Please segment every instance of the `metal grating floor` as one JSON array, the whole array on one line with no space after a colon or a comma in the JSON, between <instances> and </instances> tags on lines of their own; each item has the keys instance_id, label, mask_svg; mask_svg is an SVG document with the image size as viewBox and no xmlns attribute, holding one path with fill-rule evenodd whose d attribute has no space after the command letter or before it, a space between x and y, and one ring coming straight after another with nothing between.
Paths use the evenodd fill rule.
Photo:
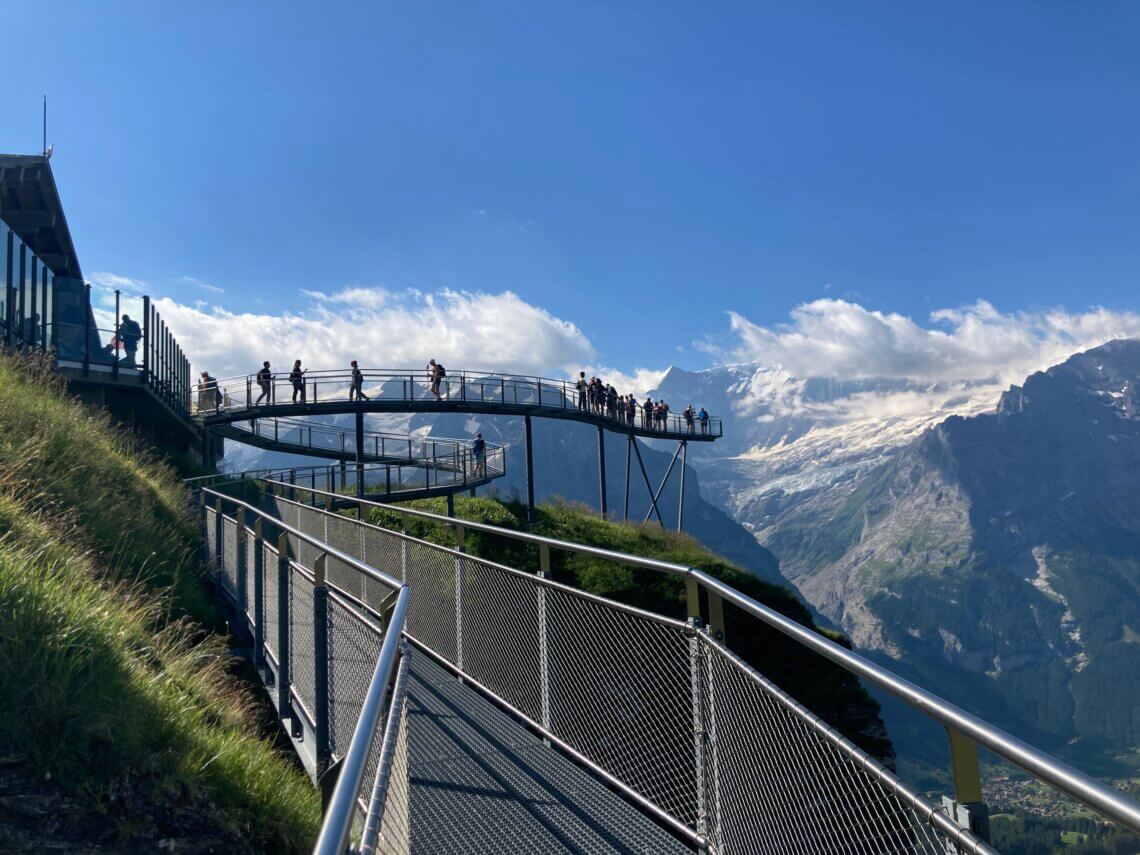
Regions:
<instances>
[{"instance_id":1,"label":"metal grating floor","mask_svg":"<svg viewBox=\"0 0 1140 855\"><path fill-rule=\"evenodd\" d=\"M414 651L408 687L408 745L412 852L420 853L571 852L606 853L684 853L692 850L580 767L550 747L422 652Z\"/></svg>"}]
</instances>

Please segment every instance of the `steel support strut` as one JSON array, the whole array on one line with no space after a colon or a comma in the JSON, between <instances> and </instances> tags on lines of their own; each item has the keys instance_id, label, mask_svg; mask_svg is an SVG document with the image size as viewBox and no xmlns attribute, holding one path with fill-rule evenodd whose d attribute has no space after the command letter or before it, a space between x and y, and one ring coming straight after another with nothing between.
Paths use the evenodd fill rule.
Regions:
<instances>
[{"instance_id":1,"label":"steel support strut","mask_svg":"<svg viewBox=\"0 0 1140 855\"><path fill-rule=\"evenodd\" d=\"M355 452L356 474L356 494L359 498L364 496L364 411L358 408L355 414Z\"/></svg>"},{"instance_id":2,"label":"steel support strut","mask_svg":"<svg viewBox=\"0 0 1140 855\"><path fill-rule=\"evenodd\" d=\"M527 413L524 417L527 498L527 515L528 523L535 523L534 475L531 416Z\"/></svg>"},{"instance_id":3,"label":"steel support strut","mask_svg":"<svg viewBox=\"0 0 1140 855\"><path fill-rule=\"evenodd\" d=\"M658 506L658 502L672 472L678 457L681 451L681 444L679 443L678 447L674 454L663 478L655 493L651 495L653 504L652 509L657 511L658 520L664 528L664 526ZM643 522L649 522L650 514L648 511Z\"/></svg>"},{"instance_id":4,"label":"steel support strut","mask_svg":"<svg viewBox=\"0 0 1140 855\"><path fill-rule=\"evenodd\" d=\"M640 452L639 445L635 437L633 440L633 449L636 455L641 473L651 502L650 509L647 513L646 520L647 521L650 513L655 513L659 522L663 527L663 520L659 510L657 504Z\"/></svg>"},{"instance_id":5,"label":"steel support strut","mask_svg":"<svg viewBox=\"0 0 1140 855\"><path fill-rule=\"evenodd\" d=\"M600 425L598 427L598 449L599 471L599 504L601 515L603 519L607 518L607 492L605 458L604 427Z\"/></svg>"},{"instance_id":6,"label":"steel support strut","mask_svg":"<svg viewBox=\"0 0 1140 855\"><path fill-rule=\"evenodd\" d=\"M633 435L628 433L627 438L627 448L625 472L624 507L623 508L623 520L628 520L629 516L630 483L631 467L631 458Z\"/></svg>"},{"instance_id":7,"label":"steel support strut","mask_svg":"<svg viewBox=\"0 0 1140 855\"><path fill-rule=\"evenodd\" d=\"M677 530L681 532L683 524L684 505L685 497L685 471L687 456L687 441L683 440L680 442L681 462L678 517L677 526Z\"/></svg>"}]
</instances>

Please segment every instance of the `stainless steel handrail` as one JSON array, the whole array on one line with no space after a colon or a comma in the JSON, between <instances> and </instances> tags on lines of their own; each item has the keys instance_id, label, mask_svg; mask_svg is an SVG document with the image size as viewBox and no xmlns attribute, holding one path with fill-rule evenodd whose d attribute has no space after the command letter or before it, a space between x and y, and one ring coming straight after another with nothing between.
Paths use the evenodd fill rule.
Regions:
<instances>
[{"instance_id":1,"label":"stainless steel handrail","mask_svg":"<svg viewBox=\"0 0 1140 855\"><path fill-rule=\"evenodd\" d=\"M255 506L203 486L199 492L214 497L216 501L237 507L271 523L279 530L303 541L369 577L385 584L397 593L376 665L332 795L324 816L321 829L314 851L323 855L342 855L345 851L366 769L369 752L375 739L377 726L383 712L387 687L391 680L400 652L410 593L406 584L315 537L309 535ZM394 726L393 720L388 720L388 726Z\"/></svg>"},{"instance_id":2,"label":"stainless steel handrail","mask_svg":"<svg viewBox=\"0 0 1140 855\"><path fill-rule=\"evenodd\" d=\"M780 632L854 674L866 679L947 727L960 731L999 756L1025 770L1035 777L1136 833L1140 833L1140 805L1112 788L1035 748L943 699L773 610L698 569L670 562L636 556L409 508L365 500L361 504L450 526L460 525L467 529L559 550L601 558L623 564L690 578L707 590L729 601ZM324 491L267 479L273 483L307 492L330 495Z\"/></svg>"},{"instance_id":3,"label":"stainless steel handrail","mask_svg":"<svg viewBox=\"0 0 1140 855\"><path fill-rule=\"evenodd\" d=\"M389 625L366 697L348 749L342 762L340 774L326 810L321 830L313 851L319 855L344 855L366 769L368 756L375 738L377 725L383 712L386 690L398 658L409 598L409 588L405 585L400 588Z\"/></svg>"},{"instance_id":4,"label":"stainless steel handrail","mask_svg":"<svg viewBox=\"0 0 1140 855\"><path fill-rule=\"evenodd\" d=\"M458 370L441 379L440 387L448 391L446 398L450 403L497 404L536 409L582 410L586 415L651 434L685 434L695 437L717 438L723 434L722 419L710 416L703 429L699 421L688 423L681 412L670 411L664 427L644 425L639 404L633 424L626 422L622 414L612 417L603 412L595 412L580 405L576 381L510 373ZM239 409L271 412L275 407L286 407L290 402L279 401L259 407L253 403L253 394L258 388L255 374L246 374L214 381L210 390L204 390L208 396L216 390L224 402L217 408L206 406L201 414ZM424 369L360 369L365 381L373 386L387 382L407 383L399 400L412 401L427 398L417 394L418 387L429 387L433 384ZM319 401L319 383L330 383L334 389L332 400L339 401L346 397L353 379L349 370L306 370L303 381L306 391L312 384L315 404ZM275 397L277 388L292 389L287 371L276 371L270 381ZM499 389L500 398L476 399L466 394L468 388ZM535 397L535 401L519 400L519 390ZM506 401L506 391L511 390L513 400ZM459 393L450 394L453 386ZM395 400L388 397L374 400Z\"/></svg>"}]
</instances>

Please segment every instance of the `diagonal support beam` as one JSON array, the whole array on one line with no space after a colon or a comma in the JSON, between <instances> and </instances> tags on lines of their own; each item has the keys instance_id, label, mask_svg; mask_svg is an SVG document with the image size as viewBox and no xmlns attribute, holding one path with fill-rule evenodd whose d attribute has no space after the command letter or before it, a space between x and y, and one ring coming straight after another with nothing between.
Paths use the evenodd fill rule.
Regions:
<instances>
[{"instance_id":1,"label":"diagonal support beam","mask_svg":"<svg viewBox=\"0 0 1140 855\"><path fill-rule=\"evenodd\" d=\"M638 440L633 439L633 448L638 460L640 470L644 480L651 503L650 511L656 513L659 523L663 526L663 520L656 502L651 484L640 453ZM646 521L650 518L647 512Z\"/></svg>"},{"instance_id":2,"label":"diagonal support beam","mask_svg":"<svg viewBox=\"0 0 1140 855\"><path fill-rule=\"evenodd\" d=\"M657 503L668 481L681 451L681 443L678 447L674 454L663 478L656 492L652 497L653 505L654 510L658 507ZM659 510L658 511L658 518L663 528L664 526ZM643 522L649 522L649 513L647 513Z\"/></svg>"}]
</instances>

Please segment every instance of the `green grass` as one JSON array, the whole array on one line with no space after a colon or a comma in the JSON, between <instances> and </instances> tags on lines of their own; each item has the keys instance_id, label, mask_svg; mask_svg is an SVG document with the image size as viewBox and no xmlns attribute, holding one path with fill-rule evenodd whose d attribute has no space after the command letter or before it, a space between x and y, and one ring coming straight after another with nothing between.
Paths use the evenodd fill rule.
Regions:
<instances>
[{"instance_id":1,"label":"green grass","mask_svg":"<svg viewBox=\"0 0 1140 855\"><path fill-rule=\"evenodd\" d=\"M75 798L89 800L126 839L149 816L171 804L197 804L215 825L261 849L299 851L311 844L318 820L318 798L303 773L261 733L249 690L230 676L224 637L206 631L216 623L195 556L196 530L176 472L144 453L105 416L68 399L41 366L0 355L0 631L0 745L27 755L30 766L52 777Z\"/></svg>"}]
</instances>

